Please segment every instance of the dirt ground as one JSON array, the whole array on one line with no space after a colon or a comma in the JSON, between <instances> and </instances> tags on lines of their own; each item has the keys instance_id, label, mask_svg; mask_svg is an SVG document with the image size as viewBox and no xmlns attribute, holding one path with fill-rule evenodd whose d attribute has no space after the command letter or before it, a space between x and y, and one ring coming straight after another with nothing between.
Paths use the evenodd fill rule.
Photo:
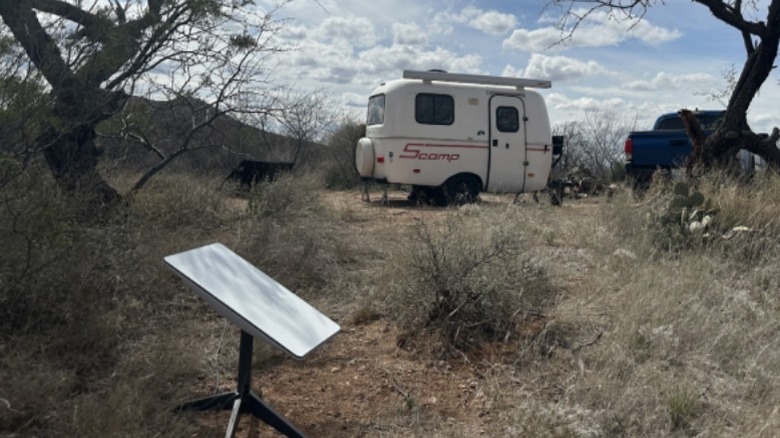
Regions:
<instances>
[{"instance_id":1,"label":"dirt ground","mask_svg":"<svg viewBox=\"0 0 780 438\"><path fill-rule=\"evenodd\" d=\"M412 429L400 423L435 421L437 431L445 424L458 424L452 429L471 436L491 436L488 424L490 407L479 363L500 363L511 347L505 344L485 345L477 352L471 352L469 358L437 360L420 353L419 349L398 346L396 329L391 322L380 319L364 325L341 321L341 332L301 361L281 357L273 363L254 367L253 388L271 406L309 437L341 437L418 436L424 425ZM407 201L403 192L390 192L388 202L383 201L381 192L372 192L371 202L362 202L358 192L338 192L326 194L325 201L335 208L364 209L384 209L381 214L386 222L408 223L418 218L437 218L448 213L444 208L421 207ZM204 426L204 436L224 434L230 415L228 411L193 414L195 419ZM242 415L236 437L272 437L283 436L250 415ZM543 326L543 320L528 320L523 336L532 339ZM565 201L562 208L573 212L594 205L592 201ZM485 202L513 202L513 196L482 195ZM371 221L354 221L355 233L366 232L366 228L374 226ZM520 202L535 202L528 194ZM545 197L538 202L548 202Z\"/></svg>"}]
</instances>

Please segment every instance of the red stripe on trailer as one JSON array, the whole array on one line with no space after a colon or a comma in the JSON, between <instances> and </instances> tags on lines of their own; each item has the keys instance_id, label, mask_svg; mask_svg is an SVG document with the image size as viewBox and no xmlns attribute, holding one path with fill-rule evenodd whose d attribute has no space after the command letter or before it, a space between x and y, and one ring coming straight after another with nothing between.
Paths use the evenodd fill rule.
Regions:
<instances>
[{"instance_id":1,"label":"red stripe on trailer","mask_svg":"<svg viewBox=\"0 0 780 438\"><path fill-rule=\"evenodd\" d=\"M418 147L444 147L455 148L478 149L486 149L488 148L487 144L483 145L463 145L441 144L419 143L407 143L404 148L411 146Z\"/></svg>"}]
</instances>

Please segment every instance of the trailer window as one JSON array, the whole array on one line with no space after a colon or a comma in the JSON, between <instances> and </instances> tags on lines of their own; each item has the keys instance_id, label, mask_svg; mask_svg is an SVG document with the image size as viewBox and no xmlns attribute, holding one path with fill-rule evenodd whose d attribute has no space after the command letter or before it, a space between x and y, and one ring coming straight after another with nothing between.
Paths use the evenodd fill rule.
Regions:
<instances>
[{"instance_id":1,"label":"trailer window","mask_svg":"<svg viewBox=\"0 0 780 438\"><path fill-rule=\"evenodd\" d=\"M445 125L451 125L454 120L454 101L452 96L446 95L421 93L416 96L415 105L415 118L418 123L422 124Z\"/></svg>"},{"instance_id":2,"label":"trailer window","mask_svg":"<svg viewBox=\"0 0 780 438\"><path fill-rule=\"evenodd\" d=\"M385 99L385 95L382 94L373 96L369 97L367 120L367 125L379 125L383 124L384 120Z\"/></svg>"},{"instance_id":3,"label":"trailer window","mask_svg":"<svg viewBox=\"0 0 780 438\"><path fill-rule=\"evenodd\" d=\"M496 128L501 132L518 132L519 128L519 113L516 107L499 106L496 110Z\"/></svg>"}]
</instances>

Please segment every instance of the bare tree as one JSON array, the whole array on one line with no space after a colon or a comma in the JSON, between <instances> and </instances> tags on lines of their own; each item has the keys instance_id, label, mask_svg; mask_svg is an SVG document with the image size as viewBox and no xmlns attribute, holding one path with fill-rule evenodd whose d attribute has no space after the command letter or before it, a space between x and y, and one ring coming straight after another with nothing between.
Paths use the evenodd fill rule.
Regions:
<instances>
[{"instance_id":1,"label":"bare tree","mask_svg":"<svg viewBox=\"0 0 780 438\"><path fill-rule=\"evenodd\" d=\"M704 96L709 101L718 103L724 108L728 106L728 101L736 86L739 73L734 63L720 73L725 83L718 89L704 89L695 91L693 95Z\"/></svg>"},{"instance_id":2,"label":"bare tree","mask_svg":"<svg viewBox=\"0 0 780 438\"><path fill-rule=\"evenodd\" d=\"M121 198L96 169L102 151L96 143L96 127L103 121L120 111L133 94L186 97L207 96L214 108L209 117L215 117L238 107L239 102L247 102L251 83L261 82L266 77L259 68L265 55L273 51L268 44L272 23L268 15L255 15L247 8L251 1L187 0L112 0L104 2L49 0L0 0L0 17L15 41L22 48L27 60L41 76L50 101L45 117L40 118L40 130L33 140L35 150L42 151L52 174L66 192L81 195L92 208L111 206ZM160 157L162 166L182 152ZM204 123L196 123L193 132L197 132Z\"/></svg>"},{"instance_id":3,"label":"bare tree","mask_svg":"<svg viewBox=\"0 0 780 438\"><path fill-rule=\"evenodd\" d=\"M755 0L692 0L705 8L702 13L709 12L717 19L734 28L743 42L747 57L728 100L723 121L716 131L708 137L699 151L695 151L689 158L689 166L700 165L707 167L727 164L740 148L760 156L773 166L780 167L780 151L777 147L777 141L780 137L780 130L776 127L768 138L741 129L746 126L746 115L751 103L773 68L780 43L780 0L763 1ZM560 7L562 18L559 25L566 35L571 36L582 22L595 12L604 11L614 19L622 19L636 22L642 19L649 8L655 6L663 7L664 2L660 0L549 0L547 7ZM765 18L759 19L759 6L767 6Z\"/></svg>"},{"instance_id":4,"label":"bare tree","mask_svg":"<svg viewBox=\"0 0 780 438\"><path fill-rule=\"evenodd\" d=\"M622 146L626 136L636 126L636 120L623 118L612 112L586 112L583 120L568 122L555 128L558 133L566 138L566 144L564 164L566 168L565 172L581 173L587 176L605 180L615 180L618 176L618 170L623 154Z\"/></svg>"},{"instance_id":5,"label":"bare tree","mask_svg":"<svg viewBox=\"0 0 780 438\"><path fill-rule=\"evenodd\" d=\"M281 99L280 108L275 117L281 128L283 134L294 140L292 162L307 161L300 155L305 146L312 143L323 141L329 130L339 119L339 114L323 91L308 92L296 91L289 91Z\"/></svg>"}]
</instances>

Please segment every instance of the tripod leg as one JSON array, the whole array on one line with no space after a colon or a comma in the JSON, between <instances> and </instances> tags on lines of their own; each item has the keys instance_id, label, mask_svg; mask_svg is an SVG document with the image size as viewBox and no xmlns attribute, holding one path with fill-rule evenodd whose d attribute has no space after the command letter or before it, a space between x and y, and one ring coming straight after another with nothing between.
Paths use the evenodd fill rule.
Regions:
<instances>
[{"instance_id":1,"label":"tripod leg","mask_svg":"<svg viewBox=\"0 0 780 438\"><path fill-rule=\"evenodd\" d=\"M241 398L237 398L233 404L231 416L228 425L225 436L225 438L234 438L238 424L240 417L242 401Z\"/></svg>"},{"instance_id":2,"label":"tripod leg","mask_svg":"<svg viewBox=\"0 0 780 438\"><path fill-rule=\"evenodd\" d=\"M198 411L230 409L231 403L235 400L240 398L237 392L232 391L200 399L185 403L176 407L176 411Z\"/></svg>"},{"instance_id":3,"label":"tripod leg","mask_svg":"<svg viewBox=\"0 0 780 438\"><path fill-rule=\"evenodd\" d=\"M305 436L291 424L280 414L275 411L269 406L255 393L251 391L246 402L249 404L248 409L253 415L272 427L282 434L290 438L305 438Z\"/></svg>"}]
</instances>

